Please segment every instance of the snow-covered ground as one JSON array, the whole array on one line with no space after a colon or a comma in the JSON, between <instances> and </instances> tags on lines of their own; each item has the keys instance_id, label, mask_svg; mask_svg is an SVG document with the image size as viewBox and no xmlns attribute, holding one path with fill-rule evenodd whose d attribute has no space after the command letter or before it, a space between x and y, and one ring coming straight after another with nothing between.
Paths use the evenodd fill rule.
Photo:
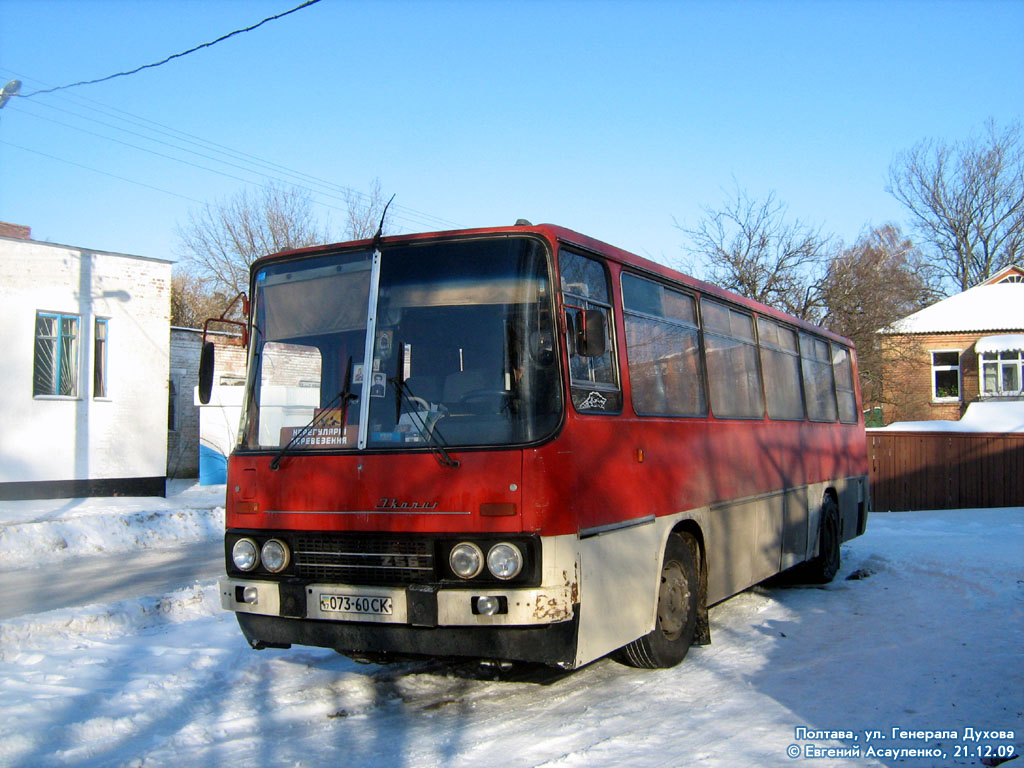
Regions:
<instances>
[{"instance_id":1,"label":"snow-covered ground","mask_svg":"<svg viewBox=\"0 0 1024 768\"><path fill-rule=\"evenodd\" d=\"M169 480L166 498L131 497L17 501L0 501L0 571L46 564L55 565L70 558L103 553L136 552L141 549L160 548L217 538L223 536L225 485L201 486L189 480Z\"/></svg>"},{"instance_id":2,"label":"snow-covered ground","mask_svg":"<svg viewBox=\"0 0 1024 768\"><path fill-rule=\"evenodd\" d=\"M823 588L760 586L711 609L713 645L693 649L683 664L672 670L638 671L605 659L568 674L525 668L497 675L470 664L422 663L364 667L324 649L250 650L230 614L221 613L213 580L188 584L169 594L31 615L0 622L0 766L445 766L729 766L790 765L919 766L982 765L981 757L1024 748L1024 508L873 515L866 535L843 546L843 567L835 582ZM76 515L104 501L75 503L70 518L60 505L25 513L21 523L40 527L29 535L8 524L0 536L0 561L21 547L31 558L58 557L67 550L105 552L171 538L206 536L218 514L215 499L203 513L194 488L168 500L106 500L115 524L84 521L108 512ZM847 757L812 757L814 749L847 749ZM894 755L893 749L936 750L929 756ZM181 526L160 518L192 519L203 522ZM971 741L976 732L1012 732ZM938 737L924 731L955 731Z\"/></svg>"}]
</instances>

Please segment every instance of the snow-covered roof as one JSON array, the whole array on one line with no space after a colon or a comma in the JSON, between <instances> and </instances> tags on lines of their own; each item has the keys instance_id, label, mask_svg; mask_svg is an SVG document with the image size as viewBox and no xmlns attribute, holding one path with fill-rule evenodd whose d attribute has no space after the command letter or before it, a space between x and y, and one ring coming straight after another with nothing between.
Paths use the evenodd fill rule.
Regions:
<instances>
[{"instance_id":1,"label":"snow-covered roof","mask_svg":"<svg viewBox=\"0 0 1024 768\"><path fill-rule=\"evenodd\" d=\"M1007 330L1024 330L1024 283L998 283L978 286L950 297L897 321L881 332L888 333L907 333L911 334L928 333L977 332Z\"/></svg>"},{"instance_id":2,"label":"snow-covered roof","mask_svg":"<svg viewBox=\"0 0 1024 768\"><path fill-rule=\"evenodd\" d=\"M983 337L976 342L975 347L977 353L997 353L1006 351L1010 352L1017 351L1024 351L1024 334L1003 334Z\"/></svg>"},{"instance_id":3,"label":"snow-covered roof","mask_svg":"<svg viewBox=\"0 0 1024 768\"><path fill-rule=\"evenodd\" d=\"M957 433L1024 433L1024 401L999 402L995 401L971 402L960 421L938 420L906 422L895 422L882 428L867 430L874 431L952 432Z\"/></svg>"}]
</instances>

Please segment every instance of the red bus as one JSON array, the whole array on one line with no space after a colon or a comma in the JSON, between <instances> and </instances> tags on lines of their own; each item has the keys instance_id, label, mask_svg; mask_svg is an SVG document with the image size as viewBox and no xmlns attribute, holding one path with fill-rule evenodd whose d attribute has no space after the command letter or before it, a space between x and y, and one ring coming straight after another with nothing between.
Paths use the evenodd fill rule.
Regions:
<instances>
[{"instance_id":1,"label":"red bus","mask_svg":"<svg viewBox=\"0 0 1024 768\"><path fill-rule=\"evenodd\" d=\"M248 378L238 443L228 463L225 549L227 568L220 595L253 648L316 645L375 660L421 656L533 661L572 669L613 652L625 663L648 668L678 664L691 644L711 642L706 608L783 570L798 568L808 580L829 581L839 568L840 543L864 532L869 503L866 451L853 345L845 338L562 227L525 225L399 236L278 253L256 261L250 277ZM205 361L204 382L211 381L212 357Z\"/></svg>"}]
</instances>

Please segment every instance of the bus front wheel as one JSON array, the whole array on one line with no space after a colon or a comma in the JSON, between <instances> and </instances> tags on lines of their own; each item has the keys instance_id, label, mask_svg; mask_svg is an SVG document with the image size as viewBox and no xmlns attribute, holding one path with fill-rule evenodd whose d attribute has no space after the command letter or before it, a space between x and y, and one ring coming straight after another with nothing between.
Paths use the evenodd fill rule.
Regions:
<instances>
[{"instance_id":1,"label":"bus front wheel","mask_svg":"<svg viewBox=\"0 0 1024 768\"><path fill-rule=\"evenodd\" d=\"M639 668L666 668L674 666L683 660L693 640L697 621L699 589L698 572L698 546L695 538L689 533L670 535L665 549L659 587L656 623L654 629L648 634L630 643L618 652L617 657L622 663Z\"/></svg>"}]
</instances>

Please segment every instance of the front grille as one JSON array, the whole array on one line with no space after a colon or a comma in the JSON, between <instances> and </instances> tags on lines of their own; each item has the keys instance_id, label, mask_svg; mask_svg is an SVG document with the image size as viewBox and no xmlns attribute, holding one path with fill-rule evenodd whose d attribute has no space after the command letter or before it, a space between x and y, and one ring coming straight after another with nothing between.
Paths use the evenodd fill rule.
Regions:
<instances>
[{"instance_id":1,"label":"front grille","mask_svg":"<svg viewBox=\"0 0 1024 768\"><path fill-rule=\"evenodd\" d=\"M293 553L296 575L302 578L321 582L363 585L395 586L436 581L434 556L432 543L422 539L405 539L382 536L357 536L313 534L295 536Z\"/></svg>"}]
</instances>

